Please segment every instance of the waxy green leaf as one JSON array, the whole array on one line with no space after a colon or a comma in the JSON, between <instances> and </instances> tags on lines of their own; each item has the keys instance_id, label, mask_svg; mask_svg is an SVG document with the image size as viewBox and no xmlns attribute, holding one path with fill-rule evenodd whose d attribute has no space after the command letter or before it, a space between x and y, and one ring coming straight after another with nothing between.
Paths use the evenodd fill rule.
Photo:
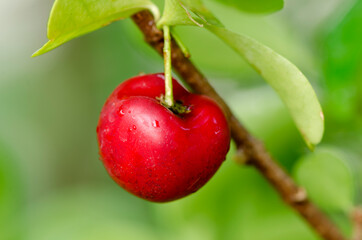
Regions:
<instances>
[{"instance_id":1,"label":"waxy green leaf","mask_svg":"<svg viewBox=\"0 0 362 240\"><path fill-rule=\"evenodd\" d=\"M284 5L284 1L282 0L252 0L254 1L246 0L215 0L221 3L235 8L245 12L254 13L269 13L277 11L282 9Z\"/></svg>"},{"instance_id":2,"label":"waxy green leaf","mask_svg":"<svg viewBox=\"0 0 362 240\"><path fill-rule=\"evenodd\" d=\"M217 18L205 7L201 0L165 0L165 5L163 14L161 18L157 24L160 26L166 25L170 26L179 25L196 25L201 27L205 24L216 25L221 26L221 24Z\"/></svg>"},{"instance_id":3,"label":"waxy green leaf","mask_svg":"<svg viewBox=\"0 0 362 240\"><path fill-rule=\"evenodd\" d=\"M207 28L221 39L238 53L257 71L278 94L287 107L291 115L308 146L312 149L314 145L319 143L322 138L324 130L324 122L323 113L315 92L305 76L301 72L298 68L286 59L266 46L249 37L243 35L239 35L223 28L212 26L207 26Z\"/></svg>"},{"instance_id":4,"label":"waxy green leaf","mask_svg":"<svg viewBox=\"0 0 362 240\"><path fill-rule=\"evenodd\" d=\"M298 160L297 164L294 170L294 174L298 183L302 185L310 196L312 200L325 209L331 211L345 211L347 214L353 208L354 202L354 183L353 174L349 166L345 162L345 156L340 152L332 148L322 148L313 153L307 155Z\"/></svg>"},{"instance_id":5,"label":"waxy green leaf","mask_svg":"<svg viewBox=\"0 0 362 240\"><path fill-rule=\"evenodd\" d=\"M188 9L197 16L205 23L213 25L221 25L220 21L210 12L202 2L201 0L180 0L181 4Z\"/></svg>"},{"instance_id":6,"label":"waxy green leaf","mask_svg":"<svg viewBox=\"0 0 362 240\"><path fill-rule=\"evenodd\" d=\"M98 0L79 0L75 1L71 0L56 0L51 11L48 24L48 33L47 35L49 40L43 47L33 54L33 57L43 54L53 49L70 40L98 29L120 19L126 18L140 11L147 9L152 12L156 19L159 17L159 12L157 7L149 0Z\"/></svg>"}]
</instances>

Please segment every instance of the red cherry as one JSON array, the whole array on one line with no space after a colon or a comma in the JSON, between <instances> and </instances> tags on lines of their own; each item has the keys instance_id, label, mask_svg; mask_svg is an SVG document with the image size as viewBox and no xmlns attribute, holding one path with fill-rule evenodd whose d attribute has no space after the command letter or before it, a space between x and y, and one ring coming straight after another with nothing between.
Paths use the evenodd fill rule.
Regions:
<instances>
[{"instance_id":1,"label":"red cherry","mask_svg":"<svg viewBox=\"0 0 362 240\"><path fill-rule=\"evenodd\" d=\"M189 110L179 115L173 112L161 104L159 99L164 93L164 74L151 74L132 78L119 85L110 96L102 109L97 129L97 133L101 158L110 176L122 187L132 194L150 201L159 202L170 201L181 198L198 190L213 176L224 160L229 149L230 139L230 132L224 114L218 105L208 97L190 93L181 86L177 81L173 79L174 98Z\"/></svg>"}]
</instances>

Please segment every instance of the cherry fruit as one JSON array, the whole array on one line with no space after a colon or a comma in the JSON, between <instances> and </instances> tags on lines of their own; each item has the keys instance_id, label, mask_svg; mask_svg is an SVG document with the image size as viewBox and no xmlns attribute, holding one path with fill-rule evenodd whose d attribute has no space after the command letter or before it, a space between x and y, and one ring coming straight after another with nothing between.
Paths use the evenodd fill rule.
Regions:
<instances>
[{"instance_id":1,"label":"cherry fruit","mask_svg":"<svg viewBox=\"0 0 362 240\"><path fill-rule=\"evenodd\" d=\"M106 169L115 182L132 194L150 201L159 202L166 202L181 198L198 190L213 176L224 160L229 149L230 139L230 131L224 115L219 106L211 99L205 96L190 93L181 86L177 81L173 79L173 87L174 97L180 109L169 109L163 105L161 100L165 87L164 74L154 74L134 77L120 84L108 98L101 112L97 130L98 139L101 158Z\"/></svg>"}]
</instances>

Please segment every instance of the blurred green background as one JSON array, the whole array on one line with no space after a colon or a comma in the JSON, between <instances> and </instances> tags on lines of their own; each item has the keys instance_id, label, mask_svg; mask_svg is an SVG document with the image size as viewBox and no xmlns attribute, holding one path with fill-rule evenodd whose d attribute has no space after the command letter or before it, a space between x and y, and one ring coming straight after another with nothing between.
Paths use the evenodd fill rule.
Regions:
<instances>
[{"instance_id":1,"label":"blurred green background","mask_svg":"<svg viewBox=\"0 0 362 240\"><path fill-rule=\"evenodd\" d=\"M110 179L99 160L95 130L99 113L106 98L119 83L141 72L150 73L163 71L163 63L160 57L143 42L143 37L130 19L120 21L71 42L43 56L31 59L31 54L46 42L46 23L53 1L37 0L1 1L0 9L0 240L11 240L173 239L288 240L319 239L301 218L285 205L268 183L252 168L238 166L232 159L234 148L230 151L227 159L215 176L198 192L184 199L164 204L149 203L128 194ZM255 15L244 13L210 0L204 1L230 30L249 35L269 46L295 63L310 80L316 90L325 112L326 128L324 140L314 153L309 153L286 110L276 95L248 65L219 40L206 31L190 27L180 27L176 29L182 39L189 48L194 62L208 77L218 91L230 105L235 113L251 132L264 141L268 150L307 190L313 199L338 225L346 235L351 235L352 225L349 216L355 207L361 204L362 160L362 1L346 0L286 0L284 10L270 15Z\"/></svg>"}]
</instances>

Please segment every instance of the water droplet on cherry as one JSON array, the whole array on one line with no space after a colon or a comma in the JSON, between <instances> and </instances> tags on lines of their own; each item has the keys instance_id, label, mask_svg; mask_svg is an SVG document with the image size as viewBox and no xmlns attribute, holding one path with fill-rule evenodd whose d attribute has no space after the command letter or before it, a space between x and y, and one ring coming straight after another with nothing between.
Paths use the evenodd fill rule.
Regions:
<instances>
[{"instance_id":1,"label":"water droplet on cherry","mask_svg":"<svg viewBox=\"0 0 362 240\"><path fill-rule=\"evenodd\" d=\"M109 122L112 123L115 121L115 116L114 118L113 114L110 114L108 118Z\"/></svg>"},{"instance_id":2,"label":"water droplet on cherry","mask_svg":"<svg viewBox=\"0 0 362 240\"><path fill-rule=\"evenodd\" d=\"M155 120L152 122L152 126L156 128L161 126L159 126L159 121Z\"/></svg>"},{"instance_id":3,"label":"water droplet on cherry","mask_svg":"<svg viewBox=\"0 0 362 240\"><path fill-rule=\"evenodd\" d=\"M123 106L120 107L118 112L120 116L122 116L126 113L125 112L122 107Z\"/></svg>"}]
</instances>

